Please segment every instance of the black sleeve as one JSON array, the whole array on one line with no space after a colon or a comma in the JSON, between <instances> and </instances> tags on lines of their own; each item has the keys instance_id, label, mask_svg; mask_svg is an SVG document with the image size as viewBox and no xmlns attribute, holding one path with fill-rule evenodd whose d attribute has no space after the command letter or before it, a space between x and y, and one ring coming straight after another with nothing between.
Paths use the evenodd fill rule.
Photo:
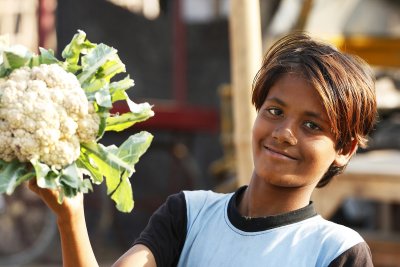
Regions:
<instances>
[{"instance_id":1,"label":"black sleeve","mask_svg":"<svg viewBox=\"0 0 400 267\"><path fill-rule=\"evenodd\" d=\"M374 266L372 260L371 252L369 246L364 242L362 242L352 247L348 250L344 252L334 260L330 263L328 267L372 267Z\"/></svg>"},{"instance_id":2,"label":"black sleeve","mask_svg":"<svg viewBox=\"0 0 400 267\"><path fill-rule=\"evenodd\" d=\"M157 209L151 217L148 224L143 231L134 244L143 244L151 250L155 258L158 267L176 266L178 262L186 237L187 218L185 197L183 192L169 196L164 204Z\"/></svg>"}]
</instances>

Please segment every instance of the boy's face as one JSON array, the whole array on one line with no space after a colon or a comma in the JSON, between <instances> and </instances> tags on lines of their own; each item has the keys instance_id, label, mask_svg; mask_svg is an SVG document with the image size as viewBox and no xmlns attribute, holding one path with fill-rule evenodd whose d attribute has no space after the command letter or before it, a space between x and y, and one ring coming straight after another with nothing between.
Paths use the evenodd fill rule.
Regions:
<instances>
[{"instance_id":1,"label":"boy's face","mask_svg":"<svg viewBox=\"0 0 400 267\"><path fill-rule=\"evenodd\" d=\"M317 92L305 79L295 74L285 74L272 86L266 98L257 115L253 128L253 138L254 178L261 179L270 184L282 187L294 187L315 186L333 162L339 166L346 164L349 159L339 151L335 150L335 141L330 129L328 117Z\"/></svg>"}]
</instances>

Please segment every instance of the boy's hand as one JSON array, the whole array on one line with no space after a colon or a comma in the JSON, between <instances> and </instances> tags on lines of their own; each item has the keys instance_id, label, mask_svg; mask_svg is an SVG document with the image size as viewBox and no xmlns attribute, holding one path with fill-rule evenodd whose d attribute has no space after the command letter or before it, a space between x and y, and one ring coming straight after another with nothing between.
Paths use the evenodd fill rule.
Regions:
<instances>
[{"instance_id":1,"label":"boy's hand","mask_svg":"<svg viewBox=\"0 0 400 267\"><path fill-rule=\"evenodd\" d=\"M46 189L38 187L35 179L29 180L29 186L30 190L37 194L57 216L57 223L60 234L63 262L63 266L84 266L97 267L99 266L93 252L86 227L83 202L83 194L79 194L72 198L65 197L62 204L58 203L58 192L55 190Z\"/></svg>"},{"instance_id":2,"label":"boy's hand","mask_svg":"<svg viewBox=\"0 0 400 267\"><path fill-rule=\"evenodd\" d=\"M73 198L64 197L62 205L58 201L59 192L57 191L39 187L36 182L36 179L31 179L29 182L29 189L38 195L53 212L55 213L59 220L71 220L77 214L83 212L83 194L79 194Z\"/></svg>"}]
</instances>

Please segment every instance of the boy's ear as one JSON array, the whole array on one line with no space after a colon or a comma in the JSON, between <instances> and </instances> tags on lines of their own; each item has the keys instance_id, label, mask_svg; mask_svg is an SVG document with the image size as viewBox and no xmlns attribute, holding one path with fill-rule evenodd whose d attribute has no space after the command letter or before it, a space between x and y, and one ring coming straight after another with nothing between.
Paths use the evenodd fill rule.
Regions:
<instances>
[{"instance_id":1,"label":"boy's ear","mask_svg":"<svg viewBox=\"0 0 400 267\"><path fill-rule=\"evenodd\" d=\"M342 148L337 151L337 153L336 157L334 161L334 165L340 167L345 166L349 161L356 151L358 147L356 139L353 139Z\"/></svg>"}]
</instances>

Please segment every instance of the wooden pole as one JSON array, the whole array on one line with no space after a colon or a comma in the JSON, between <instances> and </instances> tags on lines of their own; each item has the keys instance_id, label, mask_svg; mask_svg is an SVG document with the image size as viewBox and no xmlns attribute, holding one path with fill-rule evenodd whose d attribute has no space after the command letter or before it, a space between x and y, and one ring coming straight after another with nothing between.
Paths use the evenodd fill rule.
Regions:
<instances>
[{"instance_id":1,"label":"wooden pole","mask_svg":"<svg viewBox=\"0 0 400 267\"><path fill-rule=\"evenodd\" d=\"M260 67L262 56L261 25L259 0L231 0L229 24L230 35L232 92L233 117L234 125L234 140L237 182L239 186L248 183L252 174L253 166L251 143L251 136L252 128L255 117L255 110L251 103L251 88L254 77Z\"/></svg>"}]
</instances>

